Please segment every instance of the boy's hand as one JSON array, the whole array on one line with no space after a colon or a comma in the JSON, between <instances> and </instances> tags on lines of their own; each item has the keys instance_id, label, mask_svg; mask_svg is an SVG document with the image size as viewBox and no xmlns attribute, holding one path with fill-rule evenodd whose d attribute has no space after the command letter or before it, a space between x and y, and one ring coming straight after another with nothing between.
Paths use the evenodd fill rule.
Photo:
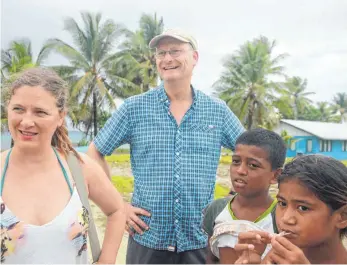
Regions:
<instances>
[{"instance_id":1,"label":"boy's hand","mask_svg":"<svg viewBox=\"0 0 347 265\"><path fill-rule=\"evenodd\" d=\"M265 264L310 264L309 260L306 257L301 249L293 244L287 239L284 237L280 236L276 236L271 240L272 248L269 252L264 259L262 263Z\"/></svg>"},{"instance_id":2,"label":"boy's hand","mask_svg":"<svg viewBox=\"0 0 347 265\"><path fill-rule=\"evenodd\" d=\"M238 244L235 245L235 251L240 252L239 259L235 263L244 264L256 264L261 262L261 257L266 249L266 245L271 242L271 234L266 232L260 231L252 231L248 232L243 232L239 233L238 239Z\"/></svg>"}]
</instances>

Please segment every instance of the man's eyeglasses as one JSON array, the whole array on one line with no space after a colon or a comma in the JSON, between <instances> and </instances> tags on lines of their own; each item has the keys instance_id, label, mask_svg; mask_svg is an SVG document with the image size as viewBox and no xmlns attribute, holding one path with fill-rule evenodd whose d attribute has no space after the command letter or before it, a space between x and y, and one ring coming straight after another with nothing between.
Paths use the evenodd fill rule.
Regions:
<instances>
[{"instance_id":1,"label":"man's eyeglasses","mask_svg":"<svg viewBox=\"0 0 347 265\"><path fill-rule=\"evenodd\" d=\"M181 53L185 50L178 50L174 49L176 50L171 50L167 51L163 50L156 50L155 53L155 57L159 59L163 59L166 55L167 52L172 58L175 58L181 55Z\"/></svg>"}]
</instances>

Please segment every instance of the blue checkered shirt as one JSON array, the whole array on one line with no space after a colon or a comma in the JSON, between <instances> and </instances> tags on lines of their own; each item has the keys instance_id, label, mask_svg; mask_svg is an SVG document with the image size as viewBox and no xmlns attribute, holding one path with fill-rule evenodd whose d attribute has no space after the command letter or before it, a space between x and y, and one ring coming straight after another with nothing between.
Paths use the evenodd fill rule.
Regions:
<instances>
[{"instance_id":1,"label":"blue checkered shirt","mask_svg":"<svg viewBox=\"0 0 347 265\"><path fill-rule=\"evenodd\" d=\"M202 229L203 210L213 199L217 167L219 162L221 146L234 150L236 138L245 130L240 122L222 100L212 98L193 88L194 96L192 105L183 118L179 127L169 110L170 102L162 84L158 87L143 94L126 99L121 107L115 112L95 138L94 143L102 155L110 155L119 146L126 143L130 144L130 151L132 171L134 176L134 191L132 201L133 205L147 210L151 213L151 217L140 217L151 228L142 235L137 234L133 237L140 245L159 250L168 250L180 252L207 247L207 236Z\"/></svg>"}]
</instances>

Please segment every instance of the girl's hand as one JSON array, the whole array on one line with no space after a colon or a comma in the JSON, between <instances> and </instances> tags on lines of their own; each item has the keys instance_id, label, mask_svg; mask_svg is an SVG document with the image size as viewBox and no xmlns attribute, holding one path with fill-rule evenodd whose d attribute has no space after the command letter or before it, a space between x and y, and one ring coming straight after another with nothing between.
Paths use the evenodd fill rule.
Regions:
<instances>
[{"instance_id":1,"label":"girl's hand","mask_svg":"<svg viewBox=\"0 0 347 265\"><path fill-rule=\"evenodd\" d=\"M302 250L293 244L286 238L282 236L275 236L271 241L272 248L269 252L264 259L262 263L265 264L310 264L309 260L307 259Z\"/></svg>"},{"instance_id":2,"label":"girl's hand","mask_svg":"<svg viewBox=\"0 0 347 265\"><path fill-rule=\"evenodd\" d=\"M239 233L238 240L239 238L238 244L235 245L235 251L240 252L239 259L235 263L244 264L259 264L261 261L261 257L265 251L266 247L271 241L271 234L266 232L260 231L251 231L249 232L243 232Z\"/></svg>"}]
</instances>

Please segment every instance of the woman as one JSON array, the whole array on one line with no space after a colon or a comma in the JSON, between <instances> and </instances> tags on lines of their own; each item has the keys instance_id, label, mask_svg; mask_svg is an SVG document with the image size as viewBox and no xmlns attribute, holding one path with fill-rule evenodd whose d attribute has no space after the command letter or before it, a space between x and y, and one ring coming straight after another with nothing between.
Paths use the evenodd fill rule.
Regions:
<instances>
[{"instance_id":1,"label":"woman","mask_svg":"<svg viewBox=\"0 0 347 265\"><path fill-rule=\"evenodd\" d=\"M99 165L86 155L78 153L74 150L69 139L65 122L68 96L66 84L56 73L47 69L36 68L24 71L13 83L9 90L9 96L7 109L8 115L8 125L14 143L13 148L2 153L1 158L2 171L0 192L1 214L1 263L68 263L72 264L87 263L88 211L83 206L77 191L67 163L67 156L71 151L79 160L89 198L97 204L107 217L106 231L101 254L98 263L115 263L118 249L120 245L125 225L125 212L122 198L112 185Z\"/></svg>"}]
</instances>

